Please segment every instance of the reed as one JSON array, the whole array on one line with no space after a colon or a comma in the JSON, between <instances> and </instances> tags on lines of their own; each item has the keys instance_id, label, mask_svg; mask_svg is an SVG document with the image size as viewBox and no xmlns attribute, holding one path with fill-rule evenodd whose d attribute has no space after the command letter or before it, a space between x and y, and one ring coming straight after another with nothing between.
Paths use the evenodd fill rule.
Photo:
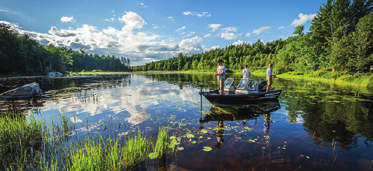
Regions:
<instances>
[{"instance_id":1,"label":"reed","mask_svg":"<svg viewBox=\"0 0 373 171\"><path fill-rule=\"evenodd\" d=\"M104 138L99 135L95 137L91 135L83 138L79 136L74 140L67 138L73 130L73 125L71 125L64 115L60 115L58 122L52 124L52 129L44 125L42 121L38 121L31 115L27 120L23 117L17 117L10 115L4 115L0 120L0 169L11 170L92 170L128 170L145 167L146 168L157 166L162 160L152 160L149 156L150 153L157 153L159 158L167 154L167 146L169 142L168 128L159 128L159 133L155 145L153 145L152 138L147 136L138 129L132 137L128 137L122 142L117 138L106 137Z\"/></svg>"},{"instance_id":2,"label":"reed","mask_svg":"<svg viewBox=\"0 0 373 171\"><path fill-rule=\"evenodd\" d=\"M158 135L156 144L154 149L153 152L158 154L159 158L160 157L166 152L167 148L167 146L169 138L168 128L166 127L161 127L163 128L159 128L159 133Z\"/></svg>"},{"instance_id":3,"label":"reed","mask_svg":"<svg viewBox=\"0 0 373 171\"><path fill-rule=\"evenodd\" d=\"M19 115L14 115L11 113L6 114L2 113L4 116L0 118L0 157L1 155L0 164L0 169L9 167L18 171L18 167L25 168L31 167L36 164L39 160L40 155L37 154L43 150L43 139L47 133L43 131L43 127L44 127L42 122L37 122L34 117L30 117L29 122L22 117L19 117Z\"/></svg>"}]
</instances>

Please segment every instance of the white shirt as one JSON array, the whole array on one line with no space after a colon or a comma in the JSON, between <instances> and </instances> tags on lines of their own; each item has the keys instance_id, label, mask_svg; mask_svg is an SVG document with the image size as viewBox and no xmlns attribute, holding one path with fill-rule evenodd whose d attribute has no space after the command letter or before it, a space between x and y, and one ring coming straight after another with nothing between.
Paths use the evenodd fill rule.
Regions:
<instances>
[{"instance_id":1,"label":"white shirt","mask_svg":"<svg viewBox=\"0 0 373 171\"><path fill-rule=\"evenodd\" d=\"M248 69L244 69L243 71L244 75L243 78L249 78L249 76L250 70Z\"/></svg>"},{"instance_id":2,"label":"white shirt","mask_svg":"<svg viewBox=\"0 0 373 171\"><path fill-rule=\"evenodd\" d=\"M224 75L220 76L221 75L218 75L218 79L224 78L223 79L225 78L225 74L226 70L225 66L218 66L217 70L218 74L219 74L223 72L224 72Z\"/></svg>"}]
</instances>

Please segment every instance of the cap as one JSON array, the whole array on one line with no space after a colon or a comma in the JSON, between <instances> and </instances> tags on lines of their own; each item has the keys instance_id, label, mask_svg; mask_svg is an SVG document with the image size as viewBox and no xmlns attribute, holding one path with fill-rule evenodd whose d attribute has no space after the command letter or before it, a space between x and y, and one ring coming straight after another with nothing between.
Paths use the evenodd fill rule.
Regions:
<instances>
[{"instance_id":1,"label":"cap","mask_svg":"<svg viewBox=\"0 0 373 171\"><path fill-rule=\"evenodd\" d=\"M222 58L221 60L220 58L219 61L218 59L216 63L223 62Z\"/></svg>"}]
</instances>

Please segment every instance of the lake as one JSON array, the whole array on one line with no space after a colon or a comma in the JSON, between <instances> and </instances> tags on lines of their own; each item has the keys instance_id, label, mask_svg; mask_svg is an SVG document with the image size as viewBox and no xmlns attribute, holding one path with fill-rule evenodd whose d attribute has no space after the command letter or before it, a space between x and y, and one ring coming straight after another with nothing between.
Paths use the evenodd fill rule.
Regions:
<instances>
[{"instance_id":1,"label":"lake","mask_svg":"<svg viewBox=\"0 0 373 171\"><path fill-rule=\"evenodd\" d=\"M217 82L212 73L183 74L179 73L129 73L110 75L97 75L86 77L54 78L36 78L30 81L18 81L14 86L37 80L44 93L52 98L36 103L27 113L51 126L53 122L59 121L61 113L77 126L72 136L101 135L105 137L117 137L123 140L138 129L153 137L157 136L159 127L168 126L171 135L181 138L174 158L164 167L169 169L182 170L361 170L372 168L373 154L373 117L372 112L373 92L370 88L342 87L313 81L297 80L274 79L274 88L283 90L278 101L263 102L250 105L220 107L214 106L198 94L200 90L199 84L204 84L203 90L217 89ZM225 76L236 79L234 83L236 87L242 75L236 74ZM250 78L260 81L266 78L253 76ZM2 87L0 91L5 91L11 87Z\"/></svg>"}]
</instances>

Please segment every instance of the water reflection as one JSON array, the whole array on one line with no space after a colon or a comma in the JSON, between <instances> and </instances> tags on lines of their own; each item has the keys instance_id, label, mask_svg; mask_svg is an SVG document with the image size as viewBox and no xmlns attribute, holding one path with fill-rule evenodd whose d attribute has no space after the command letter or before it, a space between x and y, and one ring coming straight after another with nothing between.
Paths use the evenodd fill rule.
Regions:
<instances>
[{"instance_id":1,"label":"water reflection","mask_svg":"<svg viewBox=\"0 0 373 171\"><path fill-rule=\"evenodd\" d=\"M203 97L199 96L199 84L204 84L203 89L217 89L217 82L210 73L202 74L158 74L140 74L108 76L100 76L96 78L43 80L42 89L54 97L42 103L38 107L40 115L48 124L59 119L60 113L64 115L76 124L77 130L88 131L93 134L109 132L104 124L119 122L115 128L108 128L115 132L115 136L124 137L131 134L132 129L138 128L153 136L157 136L157 128L164 126L170 126L171 134L181 138L180 145L184 150L178 152L178 167L193 170L227 170L231 169L244 170L255 168L259 170L296 170L301 165L304 170L357 170L357 161L366 160L371 160L373 155L372 144L373 140L372 96L371 90L338 87L325 84L300 80L290 80L278 79L275 83L276 88L284 90L278 101L254 104L247 106L231 106L221 107L213 106ZM206 152L201 149L206 146L212 148L211 152ZM238 80L243 75L227 75ZM186 138L185 134L194 134L196 138ZM252 76L253 79L261 80L265 78ZM78 128L88 126L86 130Z\"/></svg>"},{"instance_id":2,"label":"water reflection","mask_svg":"<svg viewBox=\"0 0 373 171\"><path fill-rule=\"evenodd\" d=\"M276 101L263 102L240 106L223 106L225 107L212 106L211 108L205 117L201 117L199 122L201 123L200 129L204 129L203 124L208 122L217 121L216 130L213 134L216 138L218 142L214 145L218 150L224 142L224 121L229 121L231 122L236 121L244 127L252 127L256 126L257 122L257 118L264 114L264 125L263 123L264 128L263 130L266 135L268 134L271 122L270 119L271 112L273 112L281 108L279 101L275 100ZM254 124L250 124L249 125L250 121L254 121Z\"/></svg>"}]
</instances>

